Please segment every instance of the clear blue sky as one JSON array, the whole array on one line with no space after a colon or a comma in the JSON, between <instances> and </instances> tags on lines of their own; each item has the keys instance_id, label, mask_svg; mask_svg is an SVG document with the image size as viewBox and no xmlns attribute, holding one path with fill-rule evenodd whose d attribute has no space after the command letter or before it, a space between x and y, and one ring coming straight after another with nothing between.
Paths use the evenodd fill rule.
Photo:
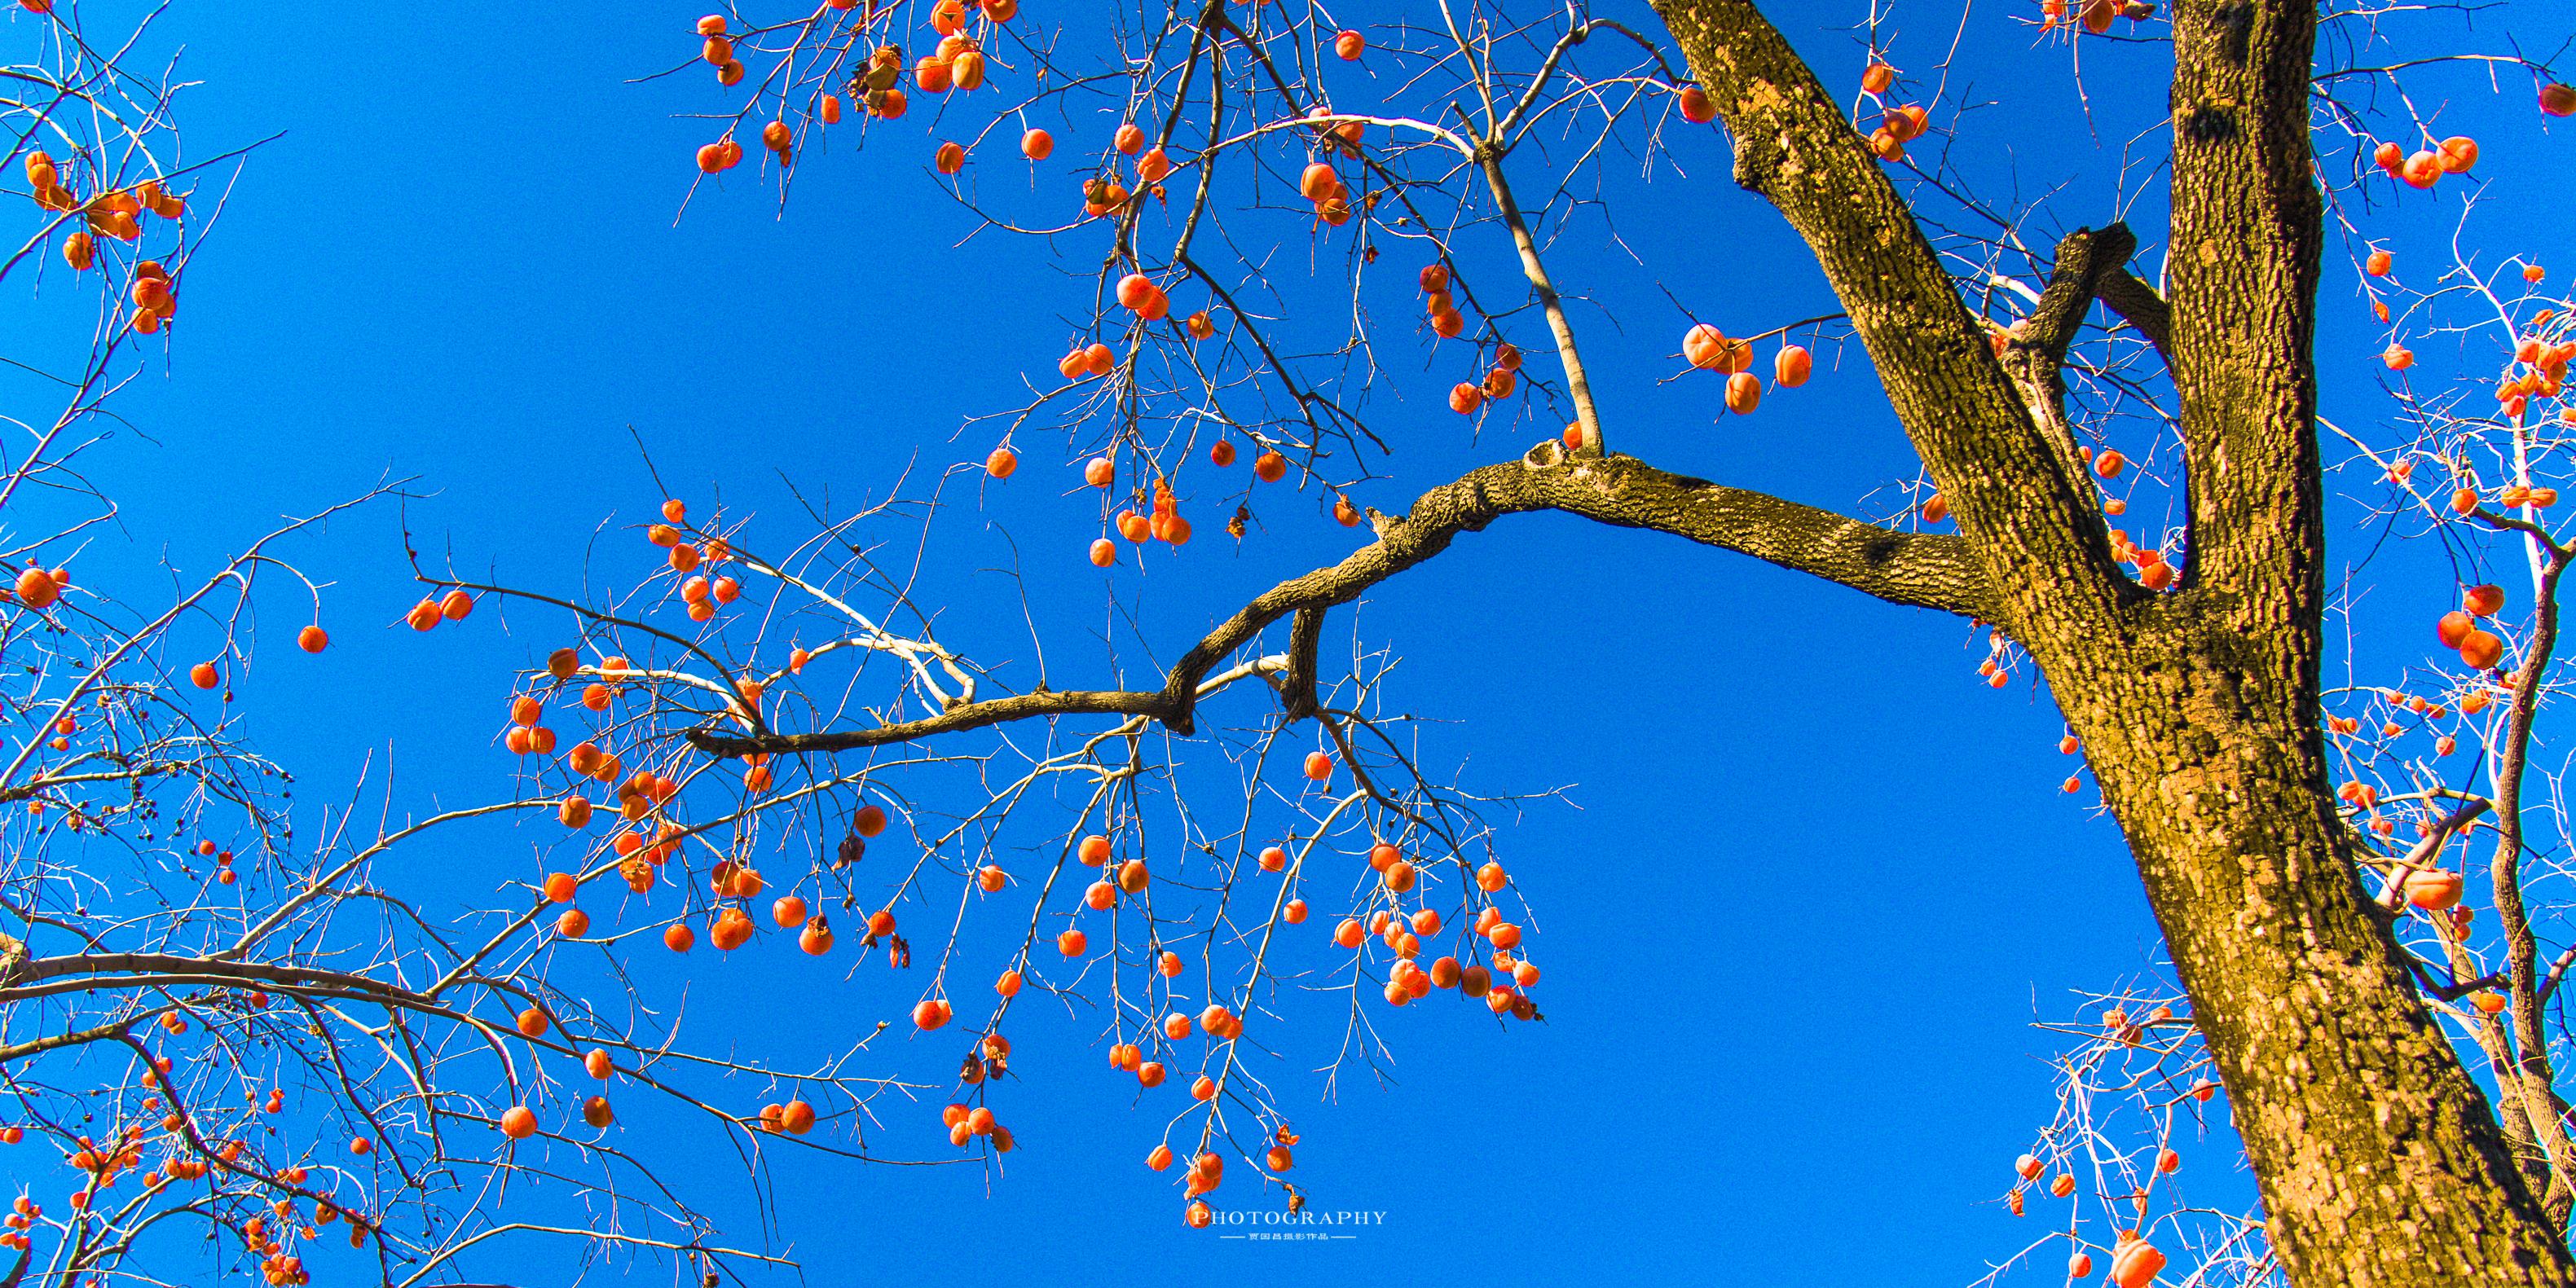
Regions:
<instances>
[{"instance_id":1,"label":"clear blue sky","mask_svg":"<svg viewBox=\"0 0 2576 1288\"><path fill-rule=\"evenodd\" d=\"M2068 769L2044 695L1984 687L1966 625L1669 540L1547 517L1507 519L1369 598L1364 629L1405 656L1394 706L1454 720L1434 748L1489 791L1572 786L1518 821L1502 852L1539 911L1549 1024L1500 1027L1450 1007L1399 1016L1395 1085L1350 1078L1323 1104L1329 1028L1288 1035L1281 1094L1306 1135L1297 1165L1317 1207L1385 1212L1363 1239L1328 1246L1227 1243L1181 1227L1177 1189L1138 1164L1161 1126L1103 1066L1086 1022L1025 1025L1008 1175L973 1168L861 1168L772 1151L773 1208L717 1197L741 1243L770 1228L817 1281L1294 1281L1321 1274L1835 1284L1964 1282L2035 1234L1995 1203L2051 1102L2032 1021L2151 968L2158 942L2116 831L2058 788ZM640 521L658 499L627 433L634 426L675 488L794 523L780 479L849 496L881 488L915 456L934 467L981 457L989 442L953 432L1050 370L1077 299L1032 245L977 241L929 181L920 130L811 156L783 216L768 189L738 178L675 220L712 90L698 79L626 84L686 57L693 6L366 6L185 0L167 19L199 88L182 105L191 148L208 153L283 130L249 165L189 279L180 344L125 406L140 428L103 455L138 547L194 569L280 514L305 512L395 474L437 494L408 512L425 543L524 584L571 586L598 523ZM1672 468L1847 509L1912 464L1872 380L1851 362L1747 419L1715 420L1715 384L1667 377L1685 320L1652 283L1739 332L1823 312L1821 283L1770 209L1729 182L1723 136L1710 130L1618 215L1646 270L1623 265L1597 230L1568 238L1556 272L1610 309L1580 314L1616 446ZM510 667L551 646L553 622L411 637L393 511L343 522L311 550L338 646L310 663L273 644L244 687L264 743L323 801L371 754L412 807L507 789L490 739ZM1025 650L1017 604L988 576L1000 528L1065 571L1038 605L1061 687L1097 659L1098 580L1074 561L1097 517L1059 484L1065 453L1023 445L1030 471L948 521L945 639L1000 658ZM1967 98L2009 84L2019 109L1970 117L1997 192L2078 172L2060 217L2099 221L2109 164L2080 139L2064 65L1985 5L1964 41ZM873 971L846 985L780 950L702 967L692 1005L743 1005L743 1041L823 1050L909 1004ZM1166 656L1247 595L1347 549L1347 535L1289 504L1238 554L1207 517L1185 560L1158 564L1149 598ZM2565 244L2563 133L2544 137L2518 79L2496 100L2454 78L2452 118L2480 122L2500 212ZM1395 433L1394 482L1358 499L1389 508L1467 465L1515 454L1541 431L1524 426L1471 442L1409 349L1378 419ZM2367 423L2377 412L2370 330L2339 260L2326 285L2328 412ZM461 910L533 870L520 843L423 851L389 875ZM2113 141L2162 104L2158 48L2087 49ZM1857 4L1776 5L1837 84L1858 76ZM2426 623L2451 592L2446 573L2390 564L2390 622ZM1951 41L1951 5L1907 5L1897 63L1928 68ZM2461 197L2455 188L2369 226L2438 252ZM926 1108L888 1118L899 1156L943 1156ZM948 1045L881 1043L893 1072L929 1078L953 1057ZM2001 137L2041 111L2057 137ZM2236 1201L2212 1151L2206 1194Z\"/></svg>"}]
</instances>

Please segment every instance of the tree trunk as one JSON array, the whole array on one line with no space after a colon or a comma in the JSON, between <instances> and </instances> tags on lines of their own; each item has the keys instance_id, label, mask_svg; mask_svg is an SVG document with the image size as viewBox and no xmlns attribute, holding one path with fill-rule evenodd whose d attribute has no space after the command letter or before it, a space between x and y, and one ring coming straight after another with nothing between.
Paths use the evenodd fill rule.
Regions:
<instances>
[{"instance_id":1,"label":"tree trunk","mask_svg":"<svg viewBox=\"0 0 2576 1288\"><path fill-rule=\"evenodd\" d=\"M2175 0L2170 294L2123 280L2124 315L2150 318L2180 396L2189 525L2183 582L2170 594L2148 593L2113 562L2095 488L2050 432L2053 381L2041 379L2112 267L2088 238L2073 238L2040 309L1999 335L1964 307L1945 263L1840 104L1752 0L1653 0L1735 140L1737 181L1772 201L1813 250L1986 577L1994 622L2039 661L2121 824L2227 1090L2267 1207L2273 1246L2298 1285L2568 1285L2576 1281L2560 1235L2515 1165L2491 1108L2426 1010L2390 930L2359 886L2356 839L2337 815L2322 739L2319 673L2325 556L2324 500L2314 418L2313 332L2322 225L2309 136L2314 0ZM2021 389L1992 354L1995 342L2025 360Z\"/></svg>"},{"instance_id":2,"label":"tree trunk","mask_svg":"<svg viewBox=\"0 0 2576 1288\"><path fill-rule=\"evenodd\" d=\"M2354 865L2355 836L2337 815L2318 720L2313 654L2209 620L2166 620L2122 648L2100 640L2032 641L2133 851L2148 893L2225 1085L2267 1209L2270 1236L2293 1282L2302 1285L2567 1285L2572 1270L2558 1234L2514 1163L2484 1095L2470 1079L2409 979L2387 920L2376 912Z\"/></svg>"}]
</instances>

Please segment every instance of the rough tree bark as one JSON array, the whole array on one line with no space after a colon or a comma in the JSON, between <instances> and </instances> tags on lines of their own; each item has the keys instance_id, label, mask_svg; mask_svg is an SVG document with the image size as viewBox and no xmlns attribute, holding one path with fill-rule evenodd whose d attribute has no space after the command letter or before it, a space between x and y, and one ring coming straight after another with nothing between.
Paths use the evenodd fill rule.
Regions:
<instances>
[{"instance_id":1,"label":"rough tree bark","mask_svg":"<svg viewBox=\"0 0 2576 1288\"><path fill-rule=\"evenodd\" d=\"M2040 663L2125 834L2234 1106L2283 1263L2299 1285L2564 1285L2576 1280L2558 1230L2530 1190L2487 1103L2422 1005L2390 930L2360 886L2354 836L2338 817L2320 726L2324 529L2310 349L2321 234L2308 140L2307 101L2316 11L2301 0L2184 0L2176 5L2170 300L2123 274L2085 268L2086 288L2153 333L2180 390L2190 494L2189 571L2176 594L2149 595L2117 571L2091 489L2035 409L2027 336L2006 336L2000 363L1899 195L1826 90L1749 0L1656 0L1657 7L1724 115L1738 147L1737 181L1770 199L1806 239L1839 295L1998 601L1991 617Z\"/></svg>"}]
</instances>

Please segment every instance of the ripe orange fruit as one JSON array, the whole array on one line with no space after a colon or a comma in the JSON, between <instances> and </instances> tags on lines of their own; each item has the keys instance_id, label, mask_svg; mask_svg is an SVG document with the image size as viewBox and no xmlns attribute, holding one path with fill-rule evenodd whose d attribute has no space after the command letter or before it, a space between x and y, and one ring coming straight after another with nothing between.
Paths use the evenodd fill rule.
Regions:
<instances>
[{"instance_id":1,"label":"ripe orange fruit","mask_svg":"<svg viewBox=\"0 0 2576 1288\"><path fill-rule=\"evenodd\" d=\"M329 640L327 633L317 625L308 625L299 632L297 639L298 646L304 651L318 654L327 648Z\"/></svg>"},{"instance_id":2,"label":"ripe orange fruit","mask_svg":"<svg viewBox=\"0 0 2576 1288\"><path fill-rule=\"evenodd\" d=\"M2462 638L2458 646L2462 662L2473 670L2487 670L2495 667L2502 657L2503 647L2501 638L2483 630L2471 629Z\"/></svg>"},{"instance_id":3,"label":"ripe orange fruit","mask_svg":"<svg viewBox=\"0 0 2576 1288\"><path fill-rule=\"evenodd\" d=\"M985 463L988 474L995 479L1007 479L1016 469L1018 461L1016 454L1007 447L997 447L988 456Z\"/></svg>"},{"instance_id":4,"label":"ripe orange fruit","mask_svg":"<svg viewBox=\"0 0 2576 1288\"><path fill-rule=\"evenodd\" d=\"M536 1133L537 1121L532 1111L524 1106L512 1106L501 1115L500 1127L504 1134L513 1140L525 1139Z\"/></svg>"},{"instance_id":5,"label":"ripe orange fruit","mask_svg":"<svg viewBox=\"0 0 2576 1288\"><path fill-rule=\"evenodd\" d=\"M1366 47L1366 40L1359 32L1345 29L1338 32L1335 37L1334 48L1337 56L1344 61L1356 61L1362 57Z\"/></svg>"},{"instance_id":6,"label":"ripe orange fruit","mask_svg":"<svg viewBox=\"0 0 2576 1288\"><path fill-rule=\"evenodd\" d=\"M220 676L216 667L211 663L200 663L192 667L190 673L191 682L199 689L214 689L220 682Z\"/></svg>"},{"instance_id":7,"label":"ripe orange fruit","mask_svg":"<svg viewBox=\"0 0 2576 1288\"><path fill-rule=\"evenodd\" d=\"M2115 1253L2110 1272L2110 1281L2119 1288L2142 1288L2151 1282L2166 1264L2166 1255L2141 1238L2128 1242Z\"/></svg>"},{"instance_id":8,"label":"ripe orange fruit","mask_svg":"<svg viewBox=\"0 0 2576 1288\"><path fill-rule=\"evenodd\" d=\"M2461 873L2438 869L2414 871L2405 878L2404 891L2410 904L2430 910L2448 909L2457 905L2462 897L2464 879Z\"/></svg>"},{"instance_id":9,"label":"ripe orange fruit","mask_svg":"<svg viewBox=\"0 0 2576 1288\"><path fill-rule=\"evenodd\" d=\"M50 606L59 597L60 587L48 571L42 568L30 568L19 575L15 586L19 597L31 606L40 609Z\"/></svg>"},{"instance_id":10,"label":"ripe orange fruit","mask_svg":"<svg viewBox=\"0 0 2576 1288\"><path fill-rule=\"evenodd\" d=\"M1694 367L1707 370L1725 370L1729 364L1728 351L1731 343L1718 328L1707 324L1696 324L1686 331L1682 347L1685 359Z\"/></svg>"}]
</instances>

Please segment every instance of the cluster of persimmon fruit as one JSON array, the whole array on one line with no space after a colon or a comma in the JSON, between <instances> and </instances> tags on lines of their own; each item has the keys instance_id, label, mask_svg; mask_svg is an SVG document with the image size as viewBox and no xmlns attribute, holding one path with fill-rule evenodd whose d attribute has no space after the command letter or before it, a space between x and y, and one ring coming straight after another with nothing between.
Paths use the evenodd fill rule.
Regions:
<instances>
[{"instance_id":1,"label":"cluster of persimmon fruit","mask_svg":"<svg viewBox=\"0 0 2576 1288\"><path fill-rule=\"evenodd\" d=\"M1728 338L1718 327L1703 323L1688 328L1683 339L1683 355L1693 368L1727 374L1724 398L1729 412L1748 415L1759 407L1765 390L1760 377L1752 372L1753 353L1750 341ZM1773 365L1775 382L1786 388L1805 384L1812 374L1813 355L1803 346L1787 343L1776 352Z\"/></svg>"},{"instance_id":2,"label":"cluster of persimmon fruit","mask_svg":"<svg viewBox=\"0 0 2576 1288\"><path fill-rule=\"evenodd\" d=\"M2107 1279L2118 1288L2148 1288L2169 1259L2135 1228L2120 1228L2115 1233ZM2175 1013L2168 1006L2156 1006L2143 1022L2134 1021L2123 1007L2107 1008L2100 1017L2108 1040L2133 1047L2143 1041L2148 1025L2173 1021ZM2005 1199L2008 1210L2017 1218L2026 1212L2025 1192L2036 1189L2049 1170L2046 1160L2026 1152L2013 1162L2014 1182ZM2079 1242L2066 1264L2069 1280L2087 1280L2095 1267L2091 1252ZM2071 1198L2079 1187L2075 1176L2062 1165L2044 1186L2050 1198ZM2183 1164L2180 1153L2169 1146L2159 1146L2153 1164L2152 1178L2176 1174ZM2196 1102L2209 1102L2220 1088L2216 1082L2203 1076L2183 1093ZM2117 1196L2119 1201L2133 1203L2142 1219L2151 1197L2148 1188Z\"/></svg>"},{"instance_id":3,"label":"cluster of persimmon fruit","mask_svg":"<svg viewBox=\"0 0 2576 1288\"><path fill-rule=\"evenodd\" d=\"M206 1158L176 1152L151 1168L144 1167L143 1146L156 1129L185 1149L211 1124L202 1109L183 1114L175 1102L165 1105L159 1093L174 1066L171 1056L152 1057L136 1077L141 1118L124 1123L105 1141L81 1134L62 1163L82 1177L65 1202L77 1213L87 1211L129 1174L140 1173L147 1197L177 1183L201 1180L215 1170ZM216 1138L204 1142L229 1173L257 1176L289 1192L240 1224L239 1232L246 1250L257 1258L265 1284L302 1285L310 1281L302 1260L291 1251L293 1243L317 1240L320 1226L346 1221L351 1248L363 1247L374 1226L370 1221L304 1189L312 1175L302 1164L270 1170L251 1155L243 1141ZM23 1193L15 1199L0 1237L0 1247L23 1252L31 1246L29 1232L44 1214L44 1207ZM263 1104L255 1090L245 1089L243 1114L279 1115L285 1109L283 1088L271 1087ZM25 1138L22 1127L0 1128L0 1145L17 1145ZM239 997L256 1010L269 1004L266 993L248 992ZM299 1221L298 1193L312 1199L311 1213Z\"/></svg>"},{"instance_id":4,"label":"cluster of persimmon fruit","mask_svg":"<svg viewBox=\"0 0 2576 1288\"><path fill-rule=\"evenodd\" d=\"M1347 224L1354 212L1349 189L1329 161L1317 160L1308 164L1300 174L1299 194L1310 203L1318 220L1327 225L1337 227ZM1335 124L1333 138L1355 137L1359 128L1359 122Z\"/></svg>"},{"instance_id":5,"label":"cluster of persimmon fruit","mask_svg":"<svg viewBox=\"0 0 2576 1288\"><path fill-rule=\"evenodd\" d=\"M2154 15L2157 6L2147 0L2082 0L2075 19L2087 33L2098 35L2107 34L2116 18L2124 16L2135 22L2141 22ZM2042 31L2052 31L2067 21L2067 0L2041 0Z\"/></svg>"},{"instance_id":6,"label":"cluster of persimmon fruit","mask_svg":"<svg viewBox=\"0 0 2576 1288\"><path fill-rule=\"evenodd\" d=\"M1133 493L1136 505L1116 512L1109 521L1116 535L1136 545L1158 540L1176 546L1187 544L1194 530L1189 521L1178 513L1177 495L1169 478L1157 473L1149 489ZM1114 298L1145 323L1168 318L1168 295L1146 274L1132 273L1119 279ZM1117 368L1116 354L1106 344L1096 342L1074 347L1058 363L1058 371L1068 382L1105 375ZM1262 444L1251 469L1258 482L1275 483L1286 477L1288 458L1276 448ZM1105 455L1092 458L1082 466L1085 485L1107 492L1114 488L1119 473L1115 460ZM1010 478L1019 469L1019 454L1006 443L989 451L983 465L987 475L996 481ZM1094 565L1105 568L1117 563L1118 543L1106 535L1090 542L1087 559ZM1501 362L1489 381L1508 394L1520 354L1504 344ZM1211 315L1202 309L1178 325L1193 342L1214 334ZM1233 466L1239 454L1234 442L1221 438L1210 445L1209 461L1220 469ZM1361 515L1346 496L1338 496L1333 511L1336 522L1346 527L1357 525ZM1246 513L1240 510L1228 530L1240 538Z\"/></svg>"},{"instance_id":7,"label":"cluster of persimmon fruit","mask_svg":"<svg viewBox=\"0 0 2576 1288\"><path fill-rule=\"evenodd\" d=\"M2387 907L2409 906L2446 922L2455 935L2465 938L2473 925L2476 909L2464 905L2465 873L2433 864L2400 863L2389 875L2380 900ZM2445 645L2483 658L2501 650L2501 642L2478 626L2478 620L2500 610L2506 597L2498 586L2475 586L2463 593L2464 608L2445 615L2436 630ZM2396 738L2408 730L2397 718L2409 713L2430 722L2448 718L2452 707L2397 689L2385 689L2376 695L2389 709L2388 717L2372 731L2380 738ZM2396 821L2383 811L2377 787L2362 780L2340 783L2336 796L2371 834L2385 838L2397 832ZM2458 714L2473 718L2493 703L2499 691L2482 683L2473 685L2457 698ZM2508 1009L2508 998L2490 990L2479 990L2465 999L2479 1011L2491 1015ZM2357 716L2328 716L2329 733L2349 737L2363 734L2362 719ZM2448 757L2457 747L2457 737L2443 732L2435 740L2435 755ZM2430 816L2417 811L2413 827L2418 838L2432 835L2435 826Z\"/></svg>"},{"instance_id":8,"label":"cluster of persimmon fruit","mask_svg":"<svg viewBox=\"0 0 2576 1288\"><path fill-rule=\"evenodd\" d=\"M142 217L148 214L175 221L186 215L185 198L154 179L126 189L105 188L84 199L70 187L53 155L39 148L28 153L23 164L33 201L47 211L80 213L87 227L67 234L60 246L63 259L75 272L93 269L97 256L96 235L130 243L139 241L143 233ZM135 266L128 291L134 309L127 324L141 334L158 332L175 314L175 299L169 274L160 262L145 259Z\"/></svg>"},{"instance_id":9,"label":"cluster of persimmon fruit","mask_svg":"<svg viewBox=\"0 0 2576 1288\"><path fill-rule=\"evenodd\" d=\"M2461 607L2445 614L2437 623L2437 637L2444 647L2457 650L2463 665L2474 671L2485 671L2494 668L2502 658L2504 643L2501 637L2483 628L2480 622L2500 611L2505 602L2505 592L2497 585L2481 585L2469 588L2463 595Z\"/></svg>"},{"instance_id":10,"label":"cluster of persimmon fruit","mask_svg":"<svg viewBox=\"0 0 2576 1288\"><path fill-rule=\"evenodd\" d=\"M2518 339L2511 359L2494 392L2501 415L2513 420L2527 414L2531 398L2554 398L2563 390L2567 368L2576 358L2576 340L2553 339L2547 334L2553 323L2564 323L2556 308L2544 307L2536 312L2529 323L2530 331ZM2392 339L2378 357L2391 372L2404 372L2415 366L2416 356L2404 343ZM2386 278L2394 271L2394 253L2384 248L2374 248L2364 257L2363 268L2366 278ZM2527 261L2520 272L2525 282L2536 285L2547 277L2544 265ZM2372 288L2372 308L2381 323L2389 322L2388 304ZM2576 425L2576 407L2561 410L2561 420ZM2392 471L2392 481L2404 481L2404 469ZM2466 515L2474 506L2473 501L2457 511Z\"/></svg>"},{"instance_id":11,"label":"cluster of persimmon fruit","mask_svg":"<svg viewBox=\"0 0 2576 1288\"><path fill-rule=\"evenodd\" d=\"M1928 110L1919 105L1890 103L1887 98L1894 85L1897 69L1874 54L1865 67L1861 79L1861 89L1878 107L1880 118L1874 126L1865 122L1868 145L1878 158L1891 163L1903 160L1907 144L1921 137L1929 128Z\"/></svg>"},{"instance_id":12,"label":"cluster of persimmon fruit","mask_svg":"<svg viewBox=\"0 0 2576 1288\"><path fill-rule=\"evenodd\" d=\"M986 84L987 60L981 39L967 28L973 13L992 23L1006 23L1018 14L1018 0L939 0L931 9L931 24L939 39L935 50L910 64L910 81L919 91L935 95L979 89ZM850 80L850 90L869 115L886 120L900 119L907 111L905 51L896 44L875 46ZM713 68L719 84L730 88L746 76L724 16L710 14L697 21L701 59ZM740 163L742 148L729 131L723 138L698 148L697 163L702 172L714 174ZM762 142L785 163L793 158L794 130L782 119L772 119L762 128ZM824 94L815 105L815 115L825 126L840 122L845 109L839 94ZM825 9L847 11L858 8L858 0L825 0Z\"/></svg>"},{"instance_id":13,"label":"cluster of persimmon fruit","mask_svg":"<svg viewBox=\"0 0 2576 1288\"><path fill-rule=\"evenodd\" d=\"M608 837L599 866L587 872L549 872L536 889L539 907L558 906L551 925L556 936L573 941L590 937L593 918L576 904L583 885L615 876L633 894L654 890L665 864L680 853L688 830L667 814L682 785L674 775L640 767L630 773L620 754L586 738L564 752L560 761L574 784L555 803L557 820L568 829L586 829L604 808L578 786L585 781L607 785L615 798L614 815L624 825ZM685 503L670 498L644 534L680 581L678 595L692 620L704 622L743 594L738 579L719 570L736 556L725 537L690 528ZM769 888L753 866L730 859L715 862L707 876L715 903L705 937L721 953L739 949L754 937L758 924L747 908ZM593 678L578 689L577 705L592 713L607 713L623 688L644 674L627 657L611 656L586 669L579 650L567 646L549 654L545 674L557 692L570 692L587 671ZM548 701L539 693L525 691L510 698L504 747L522 758L554 756L559 738L544 722ZM836 939L827 917L812 911L804 897L788 891L770 901L767 916L779 929L797 932L796 944L807 955L831 953ZM422 600L408 617L420 631L470 616L473 597L461 588ZM814 1108L802 1100L771 1106L742 1121L761 1130L802 1135L815 1124ZM885 830L889 821L882 807L868 803L854 813L845 858ZM529 1139L541 1126L532 1108L513 1104L496 1119L500 1131L511 1140ZM743 786L754 797L771 790L775 778L767 755L746 757ZM673 919L662 929L662 943L673 953L691 952L699 933L686 919ZM593 1095L581 1104L582 1120L595 1129L613 1124L614 1113L605 1096ZM545 1010L532 1006L516 1015L517 1031L534 1040L553 1027ZM871 941L894 936L896 916L889 907L871 914L865 926ZM617 1072L608 1052L593 1049L583 1060L589 1076L606 1082ZM755 706L763 696L762 681L745 677L734 685L739 702ZM799 647L788 654L788 671L800 672L811 654Z\"/></svg>"},{"instance_id":14,"label":"cluster of persimmon fruit","mask_svg":"<svg viewBox=\"0 0 2576 1288\"><path fill-rule=\"evenodd\" d=\"M1387 906L1374 912L1365 926L1357 916L1342 920L1331 933L1335 945L1356 951L1373 935L1394 952L1396 961L1383 990L1388 1005L1404 1006L1439 987L1482 1001L1494 1014L1534 1020L1538 1013L1527 992L1540 978L1538 967L1515 954L1524 932L1489 905L1474 920L1475 933L1492 951L1491 965L1443 956L1426 968L1418 964L1424 937L1440 933L1444 918L1427 904L1407 913L1400 902L1409 893L1418 900L1421 871L1395 844L1379 842L1367 854ZM1224 1003L1212 1000L1193 1014L1176 1006L1134 1041L1115 1040L1107 1052L1111 1069L1132 1075L1141 1089L1157 1088L1169 1080L1179 1045L1202 1033L1213 1043L1233 1042L1244 1034L1244 1019ZM1143 858L1120 858L1109 834L1084 835L1073 848L1076 860L1100 874L1082 891L1082 908L1105 913L1147 890L1153 873ZM1010 1136L989 1107L958 1101L941 1107L941 1123L955 1146L968 1146L981 1137L1002 1153L1014 1147ZM1000 1072L1011 1046L997 1031L979 1035L960 1078L967 1087L981 1085ZM1191 1161L1186 1180L1193 1224L1205 1224L1205 1206L1198 1198L1222 1183L1223 1160L1205 1153ZM943 1028L954 1018L954 1006L943 997L919 1001L911 1015L917 1030L927 1033ZM1056 935L1054 949L1065 958L1080 958L1093 947L1087 929L1075 924ZM1216 1077L1205 1071L1216 1055L1212 1047L1187 1090L1194 1102L1210 1103L1222 1092ZM1300 773L1311 782L1329 784L1338 766L1330 754L1318 750L1305 757ZM1263 1159L1271 1172L1292 1168L1294 1136L1283 1128ZM1016 964L1000 972L993 989L1006 1004L1025 988L1025 972ZM1188 971L1179 954L1165 949L1151 954L1152 971L1173 981ZM1474 873L1478 889L1492 895L1510 883L1502 865L1489 862ZM1285 873L1291 864L1285 847L1274 845L1260 850L1255 861L1264 873ZM998 893L1010 883L1005 870L989 863L975 872L976 885L986 893ZM1294 898L1283 901L1278 919L1293 926L1309 919L1308 903ZM1176 1159L1169 1145L1159 1145L1145 1159L1150 1170L1166 1171Z\"/></svg>"},{"instance_id":15,"label":"cluster of persimmon fruit","mask_svg":"<svg viewBox=\"0 0 2576 1288\"><path fill-rule=\"evenodd\" d=\"M2391 178L2418 189L2432 189L2446 174L2468 174L2479 159L2479 147L2473 139L2463 136L2452 136L2410 153L2395 141L2383 141L2374 148L2373 160Z\"/></svg>"}]
</instances>

